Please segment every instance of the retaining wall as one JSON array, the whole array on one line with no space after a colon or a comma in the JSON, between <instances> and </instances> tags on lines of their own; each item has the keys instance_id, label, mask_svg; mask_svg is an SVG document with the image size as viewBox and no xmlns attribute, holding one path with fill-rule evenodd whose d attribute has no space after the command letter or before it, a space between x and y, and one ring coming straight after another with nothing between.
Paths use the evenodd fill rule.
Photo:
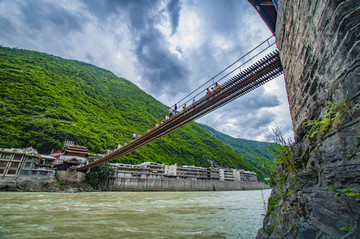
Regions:
<instances>
[{"instance_id":1,"label":"retaining wall","mask_svg":"<svg viewBox=\"0 0 360 239\"><path fill-rule=\"evenodd\" d=\"M269 189L269 185L259 182L241 182L229 181L207 180L186 180L164 179L148 179L126 178L114 178L108 182L105 188L110 191L221 191L242 190L246 190Z\"/></svg>"},{"instance_id":2,"label":"retaining wall","mask_svg":"<svg viewBox=\"0 0 360 239\"><path fill-rule=\"evenodd\" d=\"M73 183L81 183L85 181L85 179L86 173L80 172L75 171L77 170L72 169L68 169L65 171L57 171L56 174L56 178L63 181Z\"/></svg>"},{"instance_id":3,"label":"retaining wall","mask_svg":"<svg viewBox=\"0 0 360 239\"><path fill-rule=\"evenodd\" d=\"M54 173L47 175L20 175L16 177L6 177L0 178L0 186L2 186L14 184L35 184L33 185L44 183L48 183L55 182L56 180L55 175L55 171Z\"/></svg>"}]
</instances>

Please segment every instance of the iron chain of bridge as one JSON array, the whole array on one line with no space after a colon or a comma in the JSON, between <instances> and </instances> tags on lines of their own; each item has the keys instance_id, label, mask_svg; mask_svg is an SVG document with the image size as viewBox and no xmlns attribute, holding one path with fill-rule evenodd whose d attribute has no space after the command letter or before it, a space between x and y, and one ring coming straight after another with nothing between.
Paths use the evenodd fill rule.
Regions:
<instances>
[{"instance_id":1,"label":"iron chain of bridge","mask_svg":"<svg viewBox=\"0 0 360 239\"><path fill-rule=\"evenodd\" d=\"M274 51L244 70L221 85L221 89L214 90L211 95L207 95L203 97L190 106L184 111L180 112L173 116L168 120L127 144L105 156L78 169L81 170L94 167L116 159L156 140L190 123L196 119L207 114L245 94L257 88L275 78L283 73L278 50Z\"/></svg>"}]
</instances>

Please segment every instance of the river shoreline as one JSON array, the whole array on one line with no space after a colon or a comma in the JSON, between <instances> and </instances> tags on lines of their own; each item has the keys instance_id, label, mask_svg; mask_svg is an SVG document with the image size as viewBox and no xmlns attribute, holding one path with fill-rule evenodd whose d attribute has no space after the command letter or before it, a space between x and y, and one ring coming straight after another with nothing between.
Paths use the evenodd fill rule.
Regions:
<instances>
[{"instance_id":1,"label":"river shoreline","mask_svg":"<svg viewBox=\"0 0 360 239\"><path fill-rule=\"evenodd\" d=\"M88 192L101 192L104 190L98 190L94 189L91 185L83 183L81 184L72 183L68 183L64 184L63 181L61 184L56 182L51 182L47 183L26 184L14 184L4 185L0 186L0 192L62 192L67 193Z\"/></svg>"},{"instance_id":2,"label":"river shoreline","mask_svg":"<svg viewBox=\"0 0 360 239\"><path fill-rule=\"evenodd\" d=\"M66 193L89 192L156 192L154 191L163 192L171 192L192 191L196 192L203 191L243 191L254 190L271 189L268 185L260 182L256 183L247 183L235 184L232 182L210 182L212 181L204 182L198 182L182 180L171 180L173 181L155 180L151 181L147 180L134 180L128 181L124 180L114 183L114 181L103 183L97 187L86 183L74 183L57 180L53 182L36 182L16 183L0 185L0 192L62 192Z\"/></svg>"}]
</instances>

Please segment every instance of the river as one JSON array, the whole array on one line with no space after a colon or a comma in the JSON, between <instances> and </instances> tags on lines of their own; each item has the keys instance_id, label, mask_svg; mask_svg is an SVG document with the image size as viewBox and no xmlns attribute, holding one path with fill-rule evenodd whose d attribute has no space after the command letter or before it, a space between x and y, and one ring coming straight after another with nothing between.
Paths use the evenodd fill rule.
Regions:
<instances>
[{"instance_id":1,"label":"river","mask_svg":"<svg viewBox=\"0 0 360 239\"><path fill-rule=\"evenodd\" d=\"M0 192L0 238L147 238L254 238L258 230L262 225L263 216L265 212L264 203L269 197L271 190L255 190L253 191L200 192L103 192L81 193L36 193L14 192Z\"/></svg>"}]
</instances>

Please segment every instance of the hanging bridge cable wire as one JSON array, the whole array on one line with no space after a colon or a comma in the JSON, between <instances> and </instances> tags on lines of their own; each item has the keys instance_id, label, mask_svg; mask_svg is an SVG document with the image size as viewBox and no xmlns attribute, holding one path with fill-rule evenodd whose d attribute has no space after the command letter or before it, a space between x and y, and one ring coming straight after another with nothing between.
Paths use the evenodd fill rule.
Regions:
<instances>
[{"instance_id":1,"label":"hanging bridge cable wire","mask_svg":"<svg viewBox=\"0 0 360 239\"><path fill-rule=\"evenodd\" d=\"M220 76L222 74L237 63L242 60L249 55L266 43L268 43L268 46L264 49L248 60L244 63L234 69L230 74L234 72L235 70L239 69L251 60L265 51L275 44L275 40L273 43L268 42L273 38L274 38L274 34L256 46L251 50L241 57L236 60L228 66L204 83L187 95L180 100L176 103L179 107L180 103L189 98L190 99L183 103L188 103L192 99L197 97L204 92L201 92L194 96L192 96L193 93L201 89L205 86L209 84L209 82L214 81L216 77ZM218 82L225 78L225 77L229 75L228 73L226 76L224 76L218 80L216 81ZM174 105L171 107L174 107L175 103Z\"/></svg>"},{"instance_id":2,"label":"hanging bridge cable wire","mask_svg":"<svg viewBox=\"0 0 360 239\"><path fill-rule=\"evenodd\" d=\"M238 69L240 69L255 58L259 56L259 55L263 53L267 50L274 45L275 45L275 41L274 43L270 44L264 49L256 54L246 61L239 66L234 69L216 81L218 82L222 81L224 79L229 76L229 75L233 73ZM191 95L195 92L201 88L205 85L209 83L212 79L208 81L201 86L199 87L188 95L179 101L180 102L188 98L190 99L184 102L187 103L191 101L191 99L198 97L198 96L203 94L203 90L198 93L197 95L193 96ZM192 97L189 97L190 96Z\"/></svg>"}]
</instances>

